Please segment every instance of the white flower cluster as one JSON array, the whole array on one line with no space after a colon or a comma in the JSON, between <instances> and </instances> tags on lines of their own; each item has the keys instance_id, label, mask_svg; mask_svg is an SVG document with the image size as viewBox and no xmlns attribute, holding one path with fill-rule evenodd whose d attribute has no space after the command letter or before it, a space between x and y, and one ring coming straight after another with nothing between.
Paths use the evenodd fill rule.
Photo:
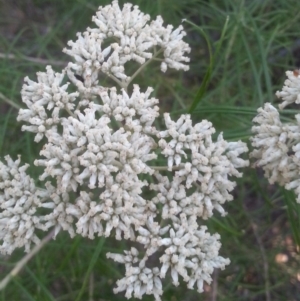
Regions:
<instances>
[{"instance_id":1,"label":"white flower cluster","mask_svg":"<svg viewBox=\"0 0 300 301\"><path fill-rule=\"evenodd\" d=\"M189 46L181 40L184 34L181 26L173 31L172 26L164 27L161 16L149 24L149 16L140 12L138 7L125 4L121 10L116 0L111 5L100 7L93 20L98 27L79 34L77 42L69 42L70 49L63 50L75 59L75 63L69 63L68 67L60 73L55 73L49 65L44 72L37 73L37 83L26 78L22 91L22 98L27 107L19 112L18 120L26 123L22 129L36 134L35 142L44 142L39 158L33 163L44 170L39 179L45 185L43 189L35 187L33 180L25 172L27 165L19 167L20 159L15 162L6 156L7 164L0 163L0 200L1 252L10 254L15 248L25 246L28 252L31 242L39 243L35 229L47 230L54 226L56 236L61 230L68 231L71 237L77 234L92 239L98 236L112 236L119 240L124 239L134 241L137 248L125 251L125 255L108 253L108 257L125 265L125 277L117 282L116 292L126 291L126 296L140 298L145 294L152 294L158 301L163 292L162 280L169 270L174 285L178 285L180 275L191 290L196 283L199 292L203 292L203 281L210 283L213 269L228 266L229 260L219 256L220 243L218 234L210 235L205 226L200 226L202 221L212 216L215 210L225 215L223 204L233 199L231 193L235 186L234 177L242 177L238 169L249 164L239 156L248 151L245 142L225 142L221 133L215 141L211 138L215 131L211 123L205 120L193 125L190 115L182 115L177 121L173 121L168 113L164 114L165 131L157 128L159 113L158 100L150 96L153 90L150 86L143 93L138 85L133 85L132 92L128 92L130 77L126 74L125 63L133 59L141 64L135 74L141 71L142 66L160 53L163 54L161 69L173 68L187 70L185 52L189 52ZM116 81L121 89L103 87L98 83L100 71ZM157 263L151 261L156 255Z\"/></svg>"},{"instance_id":2,"label":"white flower cluster","mask_svg":"<svg viewBox=\"0 0 300 301\"><path fill-rule=\"evenodd\" d=\"M119 8L118 1L113 1L111 5L100 7L98 11L92 20L97 26L96 28L89 28L83 33L77 33L78 39L74 42L69 40L68 45L72 48L62 50L71 56L75 59L75 63L69 63L68 70L69 74L75 72L84 79L84 86L79 82L74 79L75 84L79 85L80 91L86 91L97 85L99 71L122 82L124 87L132 78L126 74L125 64L130 61L135 61L141 65L161 53L163 56L161 64L161 69L164 73L169 68L188 70L189 68L184 62L189 62L189 58L185 56L185 53L190 51L190 46L181 39L186 35L181 25L173 31L173 25L163 26L163 19L159 16L149 24L150 16L142 13L136 5L132 8L132 4L124 4L123 9ZM107 45L106 40L113 41L113 43Z\"/></svg>"},{"instance_id":3,"label":"white flower cluster","mask_svg":"<svg viewBox=\"0 0 300 301\"><path fill-rule=\"evenodd\" d=\"M152 189L160 192L156 200L164 204L163 209L163 218L171 218L174 213L184 212L188 215L195 215L207 219L213 215L213 209L219 211L222 215L226 214L221 204L234 199L230 193L235 188L235 182L229 180L228 176L242 177L236 168L244 167L249 163L239 157L241 154L248 151L246 144L241 142L227 142L223 138L221 133L215 142L212 141L212 135L215 131L211 123L205 120L193 126L189 115L182 115L177 122L173 122L170 118L169 114L165 113L165 123L168 130L159 132L159 145L162 151L161 153L168 158L168 170L172 171L174 162L176 171L170 182L168 177L162 178L160 174L155 174L160 184L151 186ZM186 193L192 187L198 187L193 193ZM190 157L187 156L186 151L190 151ZM175 197L176 201L172 201Z\"/></svg>"},{"instance_id":4,"label":"white flower cluster","mask_svg":"<svg viewBox=\"0 0 300 301\"><path fill-rule=\"evenodd\" d=\"M254 149L250 156L256 159L255 165L263 168L266 177L271 184L277 183L289 190L294 190L297 196L297 202L300 203L300 118L300 114L295 114L295 122L290 122L282 123L280 119L280 113L272 104L266 103L263 108L258 108L258 115L252 120L256 125L252 126L252 131L255 135L251 139ZM286 74L288 78L285 82L282 91L277 91L276 96L284 101L279 105L279 109L283 110L287 105L300 103L300 76L298 71L287 71Z\"/></svg>"},{"instance_id":5,"label":"white flower cluster","mask_svg":"<svg viewBox=\"0 0 300 301\"><path fill-rule=\"evenodd\" d=\"M41 205L43 201L49 197L47 191L38 190L35 186L34 181L26 174L26 170L29 166L28 164L19 167L20 159L14 161L7 155L5 158L7 164L5 164L0 161L0 206L1 210L0 215L0 239L3 243L0 247L0 252L9 254L16 248L25 246L25 250L29 251L32 242L38 244L40 240L35 233L35 229L48 230L40 224L39 218L36 214L37 208Z\"/></svg>"}]
</instances>

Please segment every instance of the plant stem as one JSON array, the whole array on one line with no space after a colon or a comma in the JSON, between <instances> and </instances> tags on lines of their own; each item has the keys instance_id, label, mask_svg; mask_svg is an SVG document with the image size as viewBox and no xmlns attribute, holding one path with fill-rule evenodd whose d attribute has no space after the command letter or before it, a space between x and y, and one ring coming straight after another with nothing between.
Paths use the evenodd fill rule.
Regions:
<instances>
[{"instance_id":1,"label":"plant stem","mask_svg":"<svg viewBox=\"0 0 300 301\"><path fill-rule=\"evenodd\" d=\"M18 110L22 108L21 107L5 96L1 93L0 94L0 99L4 100L6 103Z\"/></svg>"},{"instance_id":2,"label":"plant stem","mask_svg":"<svg viewBox=\"0 0 300 301\"><path fill-rule=\"evenodd\" d=\"M154 53L153 57L140 66L130 78L130 80L127 85L128 86L133 80L143 69L144 68L151 62L161 53L163 49L160 49L160 50Z\"/></svg>"},{"instance_id":3,"label":"plant stem","mask_svg":"<svg viewBox=\"0 0 300 301\"><path fill-rule=\"evenodd\" d=\"M0 283L0 291L4 289L13 277L15 277L21 270L29 261L33 256L37 253L51 240L54 235L55 231L55 229L54 229L46 235L40 242L39 244L34 246L34 248L21 259L11 271Z\"/></svg>"}]
</instances>

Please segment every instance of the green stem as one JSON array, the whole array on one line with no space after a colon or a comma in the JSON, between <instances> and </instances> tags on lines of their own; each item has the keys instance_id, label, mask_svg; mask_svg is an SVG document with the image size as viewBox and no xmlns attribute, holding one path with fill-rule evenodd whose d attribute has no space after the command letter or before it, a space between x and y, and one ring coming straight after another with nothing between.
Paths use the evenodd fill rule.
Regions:
<instances>
[{"instance_id":1,"label":"green stem","mask_svg":"<svg viewBox=\"0 0 300 301\"><path fill-rule=\"evenodd\" d=\"M127 87L133 80L143 69L144 68L151 62L156 59L156 57L164 50L162 49L158 50L158 51L154 53L153 57L140 66L131 77L128 83L127 82Z\"/></svg>"},{"instance_id":2,"label":"green stem","mask_svg":"<svg viewBox=\"0 0 300 301\"><path fill-rule=\"evenodd\" d=\"M40 242L39 244L35 245L33 249L28 253L16 264L14 268L0 283L0 291L4 289L11 280L18 275L18 274L21 270L35 254L37 254L52 238L54 235L55 231L54 229L46 235Z\"/></svg>"},{"instance_id":3,"label":"green stem","mask_svg":"<svg viewBox=\"0 0 300 301\"><path fill-rule=\"evenodd\" d=\"M0 94L0 99L4 100L6 103L18 110L22 109L21 108L20 106L16 104L11 100L5 96L1 93Z\"/></svg>"}]
</instances>

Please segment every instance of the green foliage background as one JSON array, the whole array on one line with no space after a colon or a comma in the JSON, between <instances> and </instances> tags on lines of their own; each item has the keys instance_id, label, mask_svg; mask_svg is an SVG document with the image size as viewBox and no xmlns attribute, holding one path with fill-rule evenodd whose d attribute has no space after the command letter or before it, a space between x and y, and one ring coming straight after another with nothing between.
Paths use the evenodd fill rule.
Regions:
<instances>
[{"instance_id":1,"label":"green foliage background","mask_svg":"<svg viewBox=\"0 0 300 301\"><path fill-rule=\"evenodd\" d=\"M171 111L174 116L187 112L195 101L192 117L195 122L206 119L212 122L219 132L223 132L226 139L247 141L251 135L251 121L259 107L265 102L277 103L274 94L283 85L286 70L300 68L300 1L286 0L152 0L131 0L144 12L154 17L160 13L167 24L180 25L183 18L191 21L183 24L187 32L186 40L192 47L190 71L181 73L170 70L165 74L160 73L158 64L152 64L139 76L138 83L144 88L151 85L155 89L154 94L160 101L161 112ZM222 242L221 255L231 259L231 263L225 271L215 271L213 285L202 294L186 289L185 282L176 288L171 285L170 279L166 279L163 300L179 301L184 300L238 301L243 300L259 301L300 300L300 257L298 252L300 243L300 222L299 205L295 205L295 197L292 193L268 184L261 171L248 168L244 173L244 177L238 181L238 186L235 191L235 200L225 206L229 214L224 219L218 215L205 223L211 233L220 232ZM62 68L59 63L68 61L69 57L61 52L68 40L76 39L76 32L85 30L86 26L92 26L91 18L98 6L110 3L110 1L92 0L0 0L0 92L18 106L22 106L20 94L23 78L27 76L34 80L36 71L44 71L47 61L57 72ZM99 239L92 241L78 237L72 240L62 232L35 256L20 274L16 276L0 294L0 300L84 301L124 300L124 294L114 295L112 291L115 282L123 273L122 267L106 259L105 252L119 252L128 248L127 242L119 243L109 239ZM21 153L23 162L32 163L39 153L39 148L33 141L34 135L21 132L21 125L16 122L17 111L12 105L8 105L2 98L0 102L0 158L9 153L14 158ZM11 257L0 257L0 277L4 277L24 255L23 250L16 250ZM211 62L209 48L215 54L222 32L225 32L218 54ZM32 165L29 173L36 179L40 171ZM288 109L282 120L290 120L294 111ZM224 26L228 15L229 19L225 30ZM201 85L206 87L199 95ZM144 300L153 300L146 296Z\"/></svg>"}]
</instances>

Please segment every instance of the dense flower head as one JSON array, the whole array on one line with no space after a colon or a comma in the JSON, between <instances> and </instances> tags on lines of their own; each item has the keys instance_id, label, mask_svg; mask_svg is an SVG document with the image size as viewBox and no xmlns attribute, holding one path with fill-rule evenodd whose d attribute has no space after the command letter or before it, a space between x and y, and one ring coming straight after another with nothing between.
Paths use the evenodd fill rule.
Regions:
<instances>
[{"instance_id":1,"label":"dense flower head","mask_svg":"<svg viewBox=\"0 0 300 301\"><path fill-rule=\"evenodd\" d=\"M41 225L39 216L37 216L37 208L41 206L42 202L49 196L47 191L38 190L35 185L33 179L26 174L26 169L30 166L27 164L20 167L20 157L15 161L12 160L10 156L6 156L5 159L7 163L5 164L0 161L0 239L2 243L0 246L0 252L6 254L6 253L10 254L16 248L23 247L24 245L26 251L29 251L32 243L38 244L40 240L34 231L37 229L46 229Z\"/></svg>"},{"instance_id":2,"label":"dense flower head","mask_svg":"<svg viewBox=\"0 0 300 301\"><path fill-rule=\"evenodd\" d=\"M203 226L199 229L195 216L191 216L188 220L185 214L180 214L180 218L174 218L173 228L169 232L169 237L163 239L162 244L167 247L160 259L162 266L160 272L160 276L164 278L169 268L171 269L171 275L174 286L179 286L178 275L183 277L184 281L188 283L188 286L191 290L196 282L197 284L198 292L203 292L203 282L211 283L211 274L215 268L219 268L224 269L225 265L229 265L230 260L217 255L221 245L218 240L220 237L217 233L212 236L206 232L207 227Z\"/></svg>"},{"instance_id":3,"label":"dense flower head","mask_svg":"<svg viewBox=\"0 0 300 301\"><path fill-rule=\"evenodd\" d=\"M125 295L128 299L132 297L132 293L135 298L141 299L144 294L153 295L157 301L161 300L160 296L163 292L161 279L159 275L159 268L155 267L153 268L149 268L145 266L146 261L145 258L141 260L138 259L139 252L137 249L132 247L130 251L124 251L125 255L109 253L107 253L107 257L112 259L117 262L125 264L126 273L125 271L125 277L117 281L117 286L114 290L115 293L126 291Z\"/></svg>"},{"instance_id":4,"label":"dense flower head","mask_svg":"<svg viewBox=\"0 0 300 301\"><path fill-rule=\"evenodd\" d=\"M282 91L277 91L275 95L285 101L278 105L281 110L283 109L288 105L293 103L300 104L300 78L299 73L296 69L296 71L287 71L286 74L288 78L285 80L284 85L282 89Z\"/></svg>"},{"instance_id":5,"label":"dense flower head","mask_svg":"<svg viewBox=\"0 0 300 301\"><path fill-rule=\"evenodd\" d=\"M175 31L171 25L164 27L162 18L159 15L156 20L150 22L150 16L141 12L138 7L128 3L123 5L123 9L119 8L118 1L113 1L111 5L103 7L100 6L96 15L92 19L96 26L95 28L89 28L83 34L79 33L78 38L75 42L69 40L68 44L72 49L65 48L64 52L75 58L75 62L69 64L68 69L74 71L83 77L86 85L89 88L97 84L98 80L98 73L101 72L114 77L124 82L130 81L130 77L126 72L125 64L130 61L135 61L140 64L144 64L148 60L162 52L163 58L161 65L161 69L164 73L169 68L188 70L189 68L184 62L189 62L189 58L184 55L190 51L190 46L181 39L186 35L181 25ZM108 39L116 41L108 46L103 46Z\"/></svg>"},{"instance_id":6,"label":"dense flower head","mask_svg":"<svg viewBox=\"0 0 300 301\"><path fill-rule=\"evenodd\" d=\"M251 128L254 135L251 139L254 149L250 155L256 160L254 165L263 168L266 177L271 184L277 183L287 189L291 189L295 191L297 196L297 202L300 202L300 143L300 114L296 114L294 121L283 123L280 119L280 112L271 103L266 103L263 108L258 108L258 114L252 121L256 124ZM277 91L276 95L284 101L278 106L282 113L286 106L294 103L299 105L300 93L300 77L297 71L287 71L286 74L288 78L285 82L282 91Z\"/></svg>"},{"instance_id":7,"label":"dense flower head","mask_svg":"<svg viewBox=\"0 0 300 301\"><path fill-rule=\"evenodd\" d=\"M56 126L60 121L59 114L61 110L65 109L70 110L74 110L74 102L79 92L68 93L67 90L69 84L68 83L61 85L65 75L65 72L59 73L55 73L50 65L46 67L46 72L37 72L37 78L38 82L34 82L27 77L23 80L27 83L24 84L21 92L22 96L22 100L26 105L28 109L20 109L17 121L26 121L31 125L23 125L21 130L24 130L36 133L35 140L37 143L43 138L48 129Z\"/></svg>"},{"instance_id":8,"label":"dense flower head","mask_svg":"<svg viewBox=\"0 0 300 301\"><path fill-rule=\"evenodd\" d=\"M203 292L203 281L210 283L213 270L229 264L229 260L219 256L220 243L218 234L210 235L201 223L217 212L225 216L224 203L233 199L232 192L236 184L234 178L242 176L238 169L248 165L248 161L239 156L248 151L246 144L240 141L230 142L223 139L222 133L214 140L215 127L207 119L193 125L191 115L184 114L174 121L168 112L159 120L159 100L152 96L154 89L149 87L143 91L136 83L128 89L131 82L145 64L161 55L161 69L164 73L167 68L187 70L189 46L181 39L186 35L181 25L175 31L171 25L164 26L160 15L153 21L136 7L126 3L121 10L116 0L110 5L100 8L93 18L96 28L88 28L86 32L78 34L75 42L70 42L64 51L74 59L62 72L54 72L51 66L46 66L46 72L37 73L37 82L26 77L21 93L23 102L28 107L19 111L18 120L24 122L22 130L36 133L35 141L43 144L39 157L33 162L43 170L39 178L42 188L37 188L26 172L27 165L19 167L20 159L14 162L10 157L6 157L6 163L0 162L0 202L1 252L10 253L17 247L24 247L28 252L32 243L40 243L35 229L46 231L54 227L56 237L61 231L67 231L71 237L78 235L92 239L102 236L133 241L137 248L125 251L125 255L108 253L108 257L125 265L125 277L118 281L115 293L125 291L125 296L140 298L145 294L151 294L159 301L162 294L162 280L169 271L174 285L178 285L180 275L191 290L196 283L199 292ZM125 64L133 59L141 65L132 76L126 74ZM103 87L100 80L104 73L120 87ZM156 267L150 264L152 256L159 256ZM163 129L158 128L163 123Z\"/></svg>"}]
</instances>

